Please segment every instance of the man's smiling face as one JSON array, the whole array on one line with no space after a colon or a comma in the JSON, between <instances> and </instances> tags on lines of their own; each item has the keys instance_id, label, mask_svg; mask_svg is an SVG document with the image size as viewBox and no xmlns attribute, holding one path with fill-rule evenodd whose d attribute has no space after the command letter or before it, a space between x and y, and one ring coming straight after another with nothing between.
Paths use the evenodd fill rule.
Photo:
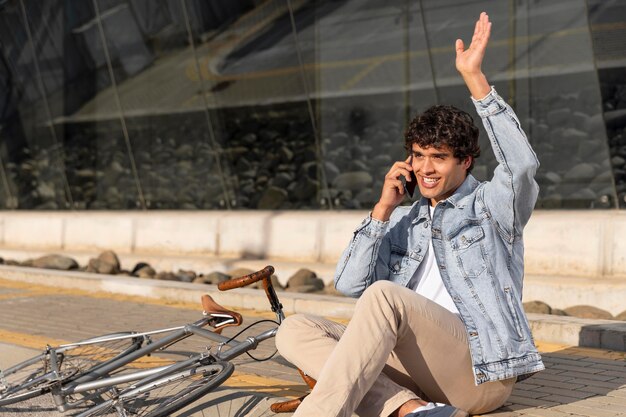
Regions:
<instances>
[{"instance_id":1,"label":"man's smiling face","mask_svg":"<svg viewBox=\"0 0 626 417\"><path fill-rule=\"evenodd\" d=\"M467 175L467 171L471 164L472 158L468 157L462 161L454 157L452 150L447 146L436 148L433 147L423 148L414 143L412 143L411 164L418 181L417 184L423 197L430 199L431 205L435 206L438 202L447 198L463 183Z\"/></svg>"}]
</instances>

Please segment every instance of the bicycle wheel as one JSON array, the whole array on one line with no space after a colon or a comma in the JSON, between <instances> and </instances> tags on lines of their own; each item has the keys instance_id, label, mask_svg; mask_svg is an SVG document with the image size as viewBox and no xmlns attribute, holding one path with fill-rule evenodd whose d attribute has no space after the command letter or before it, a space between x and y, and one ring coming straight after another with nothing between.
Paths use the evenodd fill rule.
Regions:
<instances>
[{"instance_id":1,"label":"bicycle wheel","mask_svg":"<svg viewBox=\"0 0 626 417\"><path fill-rule=\"evenodd\" d=\"M59 372L57 376L53 375L50 364L50 354L46 352L20 363L0 372L0 406L15 403L47 393L53 384L59 381L67 381L99 367L112 360L125 355L139 348L144 340L140 337L115 340L108 340L115 337L132 335L132 332L123 332L98 337L81 341L81 345L70 345L55 349Z\"/></svg>"},{"instance_id":2,"label":"bicycle wheel","mask_svg":"<svg viewBox=\"0 0 626 417\"><path fill-rule=\"evenodd\" d=\"M230 362L218 362L208 365L203 365L199 360L187 369L134 388L128 391L120 393L118 397L104 402L80 414L76 417L114 416L143 417L165 417L197 400L223 383L233 373L234 367Z\"/></svg>"}]
</instances>

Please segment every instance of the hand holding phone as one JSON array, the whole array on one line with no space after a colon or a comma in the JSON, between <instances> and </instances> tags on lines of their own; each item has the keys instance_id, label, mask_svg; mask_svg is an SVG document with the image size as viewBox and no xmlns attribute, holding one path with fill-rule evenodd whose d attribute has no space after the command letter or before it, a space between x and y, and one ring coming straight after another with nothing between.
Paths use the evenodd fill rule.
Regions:
<instances>
[{"instance_id":1,"label":"hand holding phone","mask_svg":"<svg viewBox=\"0 0 626 417\"><path fill-rule=\"evenodd\" d=\"M417 184L417 179L412 169L411 162L413 157L409 156L405 161L397 161L390 169L385 178L379 201L372 210L372 217L381 221L387 221L394 210L404 199L406 194L413 195Z\"/></svg>"}]
</instances>

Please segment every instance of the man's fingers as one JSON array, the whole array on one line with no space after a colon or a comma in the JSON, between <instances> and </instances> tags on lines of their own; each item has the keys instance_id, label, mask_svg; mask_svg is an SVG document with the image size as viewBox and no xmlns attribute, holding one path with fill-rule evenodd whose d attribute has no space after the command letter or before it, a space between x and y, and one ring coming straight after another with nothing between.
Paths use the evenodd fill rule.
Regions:
<instances>
[{"instance_id":1,"label":"man's fingers","mask_svg":"<svg viewBox=\"0 0 626 417\"><path fill-rule=\"evenodd\" d=\"M394 164L390 169L389 172L390 173L395 170L400 169L408 170L412 170L412 166L409 162L410 157L405 161L399 161L395 163Z\"/></svg>"},{"instance_id":2,"label":"man's fingers","mask_svg":"<svg viewBox=\"0 0 626 417\"><path fill-rule=\"evenodd\" d=\"M480 41L482 44L486 44L487 40L489 39L491 27L491 23L488 16L484 11L481 15L480 22L481 20L481 26Z\"/></svg>"},{"instance_id":3,"label":"man's fingers","mask_svg":"<svg viewBox=\"0 0 626 417\"><path fill-rule=\"evenodd\" d=\"M403 195L405 191L404 186L404 184L399 180L391 180L389 183L395 188L397 189L399 194Z\"/></svg>"},{"instance_id":4,"label":"man's fingers","mask_svg":"<svg viewBox=\"0 0 626 417\"><path fill-rule=\"evenodd\" d=\"M482 12L479 18L476 23L474 32L471 43L469 47L470 50L484 49L488 42L490 34L491 28L491 23L488 16L485 12ZM459 51L457 46L457 56Z\"/></svg>"},{"instance_id":5,"label":"man's fingers","mask_svg":"<svg viewBox=\"0 0 626 417\"><path fill-rule=\"evenodd\" d=\"M411 181L410 170L406 168L402 167L397 167L396 169L392 169L387 175L386 179L393 181L393 180L397 180L400 176L404 176L406 180L410 182Z\"/></svg>"},{"instance_id":6,"label":"man's fingers","mask_svg":"<svg viewBox=\"0 0 626 417\"><path fill-rule=\"evenodd\" d=\"M484 32L486 28L486 24L488 21L488 14L487 16L486 12L482 12L479 17L480 29L481 33L483 33Z\"/></svg>"},{"instance_id":7,"label":"man's fingers","mask_svg":"<svg viewBox=\"0 0 626 417\"><path fill-rule=\"evenodd\" d=\"M464 42L460 39L457 39L455 45L456 53L457 57L464 52L465 48L464 46Z\"/></svg>"}]
</instances>

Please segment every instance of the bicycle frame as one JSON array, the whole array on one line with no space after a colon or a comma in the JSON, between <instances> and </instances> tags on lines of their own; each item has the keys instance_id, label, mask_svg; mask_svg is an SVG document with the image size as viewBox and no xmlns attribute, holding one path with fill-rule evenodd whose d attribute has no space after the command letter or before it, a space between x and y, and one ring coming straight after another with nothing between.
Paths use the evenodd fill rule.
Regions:
<instances>
[{"instance_id":1,"label":"bicycle frame","mask_svg":"<svg viewBox=\"0 0 626 417\"><path fill-rule=\"evenodd\" d=\"M143 384L185 368L198 359L211 358L228 361L248 351L256 348L260 342L274 337L278 329L277 327L265 331L256 336L248 336L245 341L236 341L215 332L201 328L209 322L210 318L206 317L193 323L184 326L98 340L98 342L106 340L118 340L168 332L172 333L135 351L115 360L96 367L88 373L66 383L59 382L52 389L52 395L57 409L62 412L77 408L86 401L99 395L118 384L138 381ZM182 340L193 335L218 342L217 353L204 352L193 356L189 359L172 364L111 377L105 377L111 372L121 368L135 360ZM79 394L94 390L96 392L70 403L65 399L68 395ZM50 347L52 374L56 376L58 367L54 350ZM275 313L281 322L284 318L281 308ZM69 345L62 345L61 349L82 344L77 343ZM230 346L228 350L222 351L224 346Z\"/></svg>"}]
</instances>

